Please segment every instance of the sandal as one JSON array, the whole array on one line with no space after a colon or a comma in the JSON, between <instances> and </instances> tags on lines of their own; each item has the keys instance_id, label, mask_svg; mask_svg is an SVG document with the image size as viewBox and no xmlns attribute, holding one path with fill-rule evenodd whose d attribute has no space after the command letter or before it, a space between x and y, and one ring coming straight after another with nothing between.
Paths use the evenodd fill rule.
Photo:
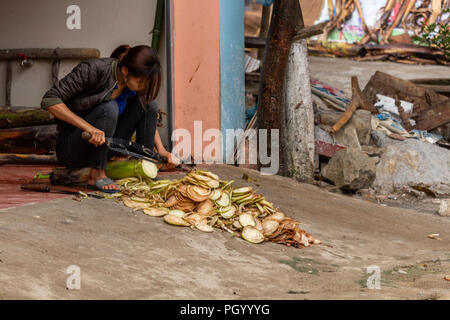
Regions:
<instances>
[{"instance_id":1,"label":"sandal","mask_svg":"<svg viewBox=\"0 0 450 320\"><path fill-rule=\"evenodd\" d=\"M91 189L99 191L104 193L108 193L111 194L119 192L119 190L112 190L114 189L109 190L105 190L104 187L108 185L116 185L114 181L111 179L107 177L106 178L100 179L95 182L95 186L89 185L88 187Z\"/></svg>"}]
</instances>

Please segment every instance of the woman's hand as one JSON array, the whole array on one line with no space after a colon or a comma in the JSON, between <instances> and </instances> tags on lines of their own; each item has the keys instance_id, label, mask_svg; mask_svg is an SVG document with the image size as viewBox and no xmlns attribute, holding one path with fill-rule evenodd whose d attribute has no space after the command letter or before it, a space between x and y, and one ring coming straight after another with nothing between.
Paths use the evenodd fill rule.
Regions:
<instances>
[{"instance_id":1,"label":"woman's hand","mask_svg":"<svg viewBox=\"0 0 450 320\"><path fill-rule=\"evenodd\" d=\"M97 146L103 145L106 141L104 132L94 127L92 127L85 131L90 132L91 138L88 142L94 145Z\"/></svg>"},{"instance_id":2,"label":"woman's hand","mask_svg":"<svg viewBox=\"0 0 450 320\"><path fill-rule=\"evenodd\" d=\"M170 164L176 166L180 164L181 162L176 156L171 153L166 151L166 152L162 154L163 156L167 157L169 165Z\"/></svg>"},{"instance_id":3,"label":"woman's hand","mask_svg":"<svg viewBox=\"0 0 450 320\"><path fill-rule=\"evenodd\" d=\"M86 131L90 133L91 137L92 138L88 141L96 146L103 145L106 141L104 132L94 127L86 121L77 115L72 112L65 104L56 104L58 105L51 106L47 108L47 111L50 112L53 116L74 126L81 129L82 131Z\"/></svg>"}]
</instances>

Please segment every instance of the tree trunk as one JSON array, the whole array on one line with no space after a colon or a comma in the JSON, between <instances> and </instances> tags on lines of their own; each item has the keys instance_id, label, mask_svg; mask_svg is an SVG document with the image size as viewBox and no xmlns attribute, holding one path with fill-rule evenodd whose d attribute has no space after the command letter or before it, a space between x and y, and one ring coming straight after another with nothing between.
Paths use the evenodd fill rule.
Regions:
<instances>
[{"instance_id":1,"label":"tree trunk","mask_svg":"<svg viewBox=\"0 0 450 320\"><path fill-rule=\"evenodd\" d=\"M259 129L268 129L268 155L272 156L271 153L271 129L276 129L280 130L282 126L282 117L284 101L284 94L285 78L292 41L294 35L299 21L300 5L298 0L277 0L274 4L273 12L267 40L261 76L260 86L258 118L258 125ZM279 174L286 174L287 170L286 166L285 147L281 143L279 153ZM280 142L284 140L280 131Z\"/></svg>"},{"instance_id":2,"label":"tree trunk","mask_svg":"<svg viewBox=\"0 0 450 320\"><path fill-rule=\"evenodd\" d=\"M287 168L287 175L292 177L301 182L310 183L314 181L314 158L315 154L314 135L314 115L310 79L307 42L305 39L297 40L292 43L288 62L285 86L285 107L283 133L282 135L285 140L280 143L286 146L287 160L286 164ZM304 24L301 9L299 7L299 28L303 28Z\"/></svg>"},{"instance_id":3,"label":"tree trunk","mask_svg":"<svg viewBox=\"0 0 450 320\"><path fill-rule=\"evenodd\" d=\"M23 111L18 111L18 108L15 108L9 112L0 111L0 129L5 129L22 127L26 127L40 125L45 125L54 124L55 121L48 112L42 109L35 109Z\"/></svg>"},{"instance_id":4,"label":"tree trunk","mask_svg":"<svg viewBox=\"0 0 450 320\"><path fill-rule=\"evenodd\" d=\"M287 71L285 89L285 124L283 127L284 134L282 135L285 140L281 144L286 146L287 158L287 167L288 175L301 182L311 183L314 179L314 115L311 90L307 46L307 42L305 39L296 41L292 44Z\"/></svg>"}]
</instances>

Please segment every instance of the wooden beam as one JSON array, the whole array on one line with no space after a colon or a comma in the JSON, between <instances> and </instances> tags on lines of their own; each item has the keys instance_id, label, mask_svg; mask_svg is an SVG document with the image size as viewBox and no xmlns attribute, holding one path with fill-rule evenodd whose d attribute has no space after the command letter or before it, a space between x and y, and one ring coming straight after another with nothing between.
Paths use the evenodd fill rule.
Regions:
<instances>
[{"instance_id":1,"label":"wooden beam","mask_svg":"<svg viewBox=\"0 0 450 320\"><path fill-rule=\"evenodd\" d=\"M23 54L27 56L31 59L55 59L55 49L47 48L25 48L23 49L4 49L0 50L0 60L7 60L14 59L18 58L18 54ZM82 59L100 58L100 50L93 48L58 48L57 50L59 59Z\"/></svg>"},{"instance_id":2,"label":"wooden beam","mask_svg":"<svg viewBox=\"0 0 450 320\"><path fill-rule=\"evenodd\" d=\"M322 23L308 27L305 27L298 30L297 31L293 38L294 41L297 41L303 39L309 38L313 36L322 34L324 32L324 28L329 21L327 21Z\"/></svg>"},{"instance_id":3,"label":"wooden beam","mask_svg":"<svg viewBox=\"0 0 450 320\"><path fill-rule=\"evenodd\" d=\"M0 153L0 165L7 164L15 164L38 165L61 165L56 156L57 155L46 155L24 154L20 154Z\"/></svg>"},{"instance_id":4,"label":"wooden beam","mask_svg":"<svg viewBox=\"0 0 450 320\"><path fill-rule=\"evenodd\" d=\"M293 37L293 40L296 41L314 36L314 35L318 35L323 33L323 29L326 23L327 22L309 27L306 27L298 30ZM264 48L266 45L267 40L266 37L245 37L245 44L246 48Z\"/></svg>"}]
</instances>

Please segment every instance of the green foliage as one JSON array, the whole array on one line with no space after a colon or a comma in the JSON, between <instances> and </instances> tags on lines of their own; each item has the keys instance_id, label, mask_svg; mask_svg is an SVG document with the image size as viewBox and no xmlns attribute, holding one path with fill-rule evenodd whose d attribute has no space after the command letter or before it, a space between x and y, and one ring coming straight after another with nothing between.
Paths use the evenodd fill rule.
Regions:
<instances>
[{"instance_id":1,"label":"green foliage","mask_svg":"<svg viewBox=\"0 0 450 320\"><path fill-rule=\"evenodd\" d=\"M447 58L450 58L450 24L447 23L437 24L436 23L428 25L425 22L422 27L420 36L414 37L414 40L426 45L430 47L437 48L443 50ZM449 13L450 9L446 9L443 13Z\"/></svg>"}]
</instances>

